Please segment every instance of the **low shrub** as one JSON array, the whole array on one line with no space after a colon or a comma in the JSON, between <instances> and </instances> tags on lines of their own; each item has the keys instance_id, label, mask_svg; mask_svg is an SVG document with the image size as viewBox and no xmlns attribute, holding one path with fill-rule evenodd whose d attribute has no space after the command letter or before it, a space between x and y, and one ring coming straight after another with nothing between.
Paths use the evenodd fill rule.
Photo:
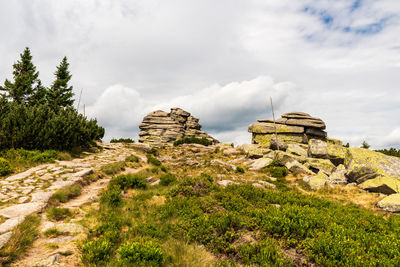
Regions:
<instances>
[{"instance_id":1,"label":"low shrub","mask_svg":"<svg viewBox=\"0 0 400 267\"><path fill-rule=\"evenodd\" d=\"M146 182L144 177L138 174L128 174L126 175L120 175L116 177L111 179L109 186L112 187L118 186L125 191L126 189L131 188L145 189L147 186Z\"/></svg>"},{"instance_id":2,"label":"low shrub","mask_svg":"<svg viewBox=\"0 0 400 267\"><path fill-rule=\"evenodd\" d=\"M85 244L82 248L82 254L81 259L83 263L90 266L93 265L97 266L101 266L101 263L103 263L109 260L110 256L113 247L111 242L103 238L101 239L86 242Z\"/></svg>"},{"instance_id":3,"label":"low shrub","mask_svg":"<svg viewBox=\"0 0 400 267\"><path fill-rule=\"evenodd\" d=\"M56 237L63 234L62 233L62 232L59 231L55 228L51 228L47 230L43 233L46 237Z\"/></svg>"},{"instance_id":4,"label":"low shrub","mask_svg":"<svg viewBox=\"0 0 400 267\"><path fill-rule=\"evenodd\" d=\"M0 176L4 176L8 174L12 173L12 167L11 167L9 162L5 159L4 158L0 158Z\"/></svg>"},{"instance_id":5,"label":"low shrub","mask_svg":"<svg viewBox=\"0 0 400 267\"><path fill-rule=\"evenodd\" d=\"M177 181L176 177L172 174L166 174L162 176L161 176L160 180L160 184L164 186L167 186Z\"/></svg>"},{"instance_id":6,"label":"low shrub","mask_svg":"<svg viewBox=\"0 0 400 267\"><path fill-rule=\"evenodd\" d=\"M168 172L168 169L163 165L161 165L160 168L160 170L164 172Z\"/></svg>"},{"instance_id":7,"label":"low shrub","mask_svg":"<svg viewBox=\"0 0 400 267\"><path fill-rule=\"evenodd\" d=\"M134 143L134 140L130 138L122 138L116 139L114 138L110 140L110 143Z\"/></svg>"},{"instance_id":8,"label":"low shrub","mask_svg":"<svg viewBox=\"0 0 400 267\"><path fill-rule=\"evenodd\" d=\"M107 175L114 175L120 172L125 169L125 162L124 162L120 161L122 162L117 162L108 164L101 167L100 170L106 174Z\"/></svg>"},{"instance_id":9,"label":"low shrub","mask_svg":"<svg viewBox=\"0 0 400 267\"><path fill-rule=\"evenodd\" d=\"M138 163L139 162L139 158L138 157L134 155L131 155L125 158L126 163L127 162L134 162Z\"/></svg>"},{"instance_id":10,"label":"low shrub","mask_svg":"<svg viewBox=\"0 0 400 267\"><path fill-rule=\"evenodd\" d=\"M236 172L239 173L244 173L245 171L243 167L237 166L236 168Z\"/></svg>"},{"instance_id":11,"label":"low shrub","mask_svg":"<svg viewBox=\"0 0 400 267\"><path fill-rule=\"evenodd\" d=\"M136 264L142 266L162 266L164 255L162 248L157 244L151 241L148 241L143 243L135 242L130 242L123 245L118 249L119 260L118 263L119 266L127 266L132 264Z\"/></svg>"},{"instance_id":12,"label":"low shrub","mask_svg":"<svg viewBox=\"0 0 400 267\"><path fill-rule=\"evenodd\" d=\"M173 145L176 146L178 146L184 144L200 144L206 146L212 145L213 143L213 142L205 138L204 137L200 139L201 138L191 137L184 137L186 138L179 139L175 141L174 141Z\"/></svg>"},{"instance_id":13,"label":"low shrub","mask_svg":"<svg viewBox=\"0 0 400 267\"><path fill-rule=\"evenodd\" d=\"M161 162L150 154L147 154L148 163L149 163L155 166L161 166L162 164Z\"/></svg>"},{"instance_id":14,"label":"low shrub","mask_svg":"<svg viewBox=\"0 0 400 267\"><path fill-rule=\"evenodd\" d=\"M64 219L73 215L71 211L67 208L64 208L52 207L48 209L47 214L47 218L50 220L55 221L59 221Z\"/></svg>"},{"instance_id":15,"label":"low shrub","mask_svg":"<svg viewBox=\"0 0 400 267\"><path fill-rule=\"evenodd\" d=\"M400 149L392 148L388 149L374 150L377 152L383 153L383 154L391 156L400 157Z\"/></svg>"},{"instance_id":16,"label":"low shrub","mask_svg":"<svg viewBox=\"0 0 400 267\"><path fill-rule=\"evenodd\" d=\"M81 188L77 185L72 185L60 189L55 192L52 196L50 201L54 200L57 201L64 203L68 201L68 200L80 195L81 193Z\"/></svg>"},{"instance_id":17,"label":"low shrub","mask_svg":"<svg viewBox=\"0 0 400 267\"><path fill-rule=\"evenodd\" d=\"M272 163L262 169L262 172L268 173L271 176L275 178L282 178L286 176L289 172L287 168L279 163L275 161L272 162Z\"/></svg>"},{"instance_id":18,"label":"low shrub","mask_svg":"<svg viewBox=\"0 0 400 267\"><path fill-rule=\"evenodd\" d=\"M121 205L123 200L122 201L122 196L120 187L118 186L112 186L114 187L109 187L107 190L103 191L102 196L101 194L100 202L105 205L111 207L117 207Z\"/></svg>"}]
</instances>

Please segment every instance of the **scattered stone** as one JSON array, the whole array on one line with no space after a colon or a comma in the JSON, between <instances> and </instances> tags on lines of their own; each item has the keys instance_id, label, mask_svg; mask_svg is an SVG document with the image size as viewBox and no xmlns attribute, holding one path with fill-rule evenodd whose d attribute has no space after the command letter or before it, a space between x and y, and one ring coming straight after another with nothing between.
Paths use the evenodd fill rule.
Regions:
<instances>
[{"instance_id":1,"label":"scattered stone","mask_svg":"<svg viewBox=\"0 0 400 267\"><path fill-rule=\"evenodd\" d=\"M249 150L247 153L247 157L251 159L256 159L261 158L267 155L273 155L273 150L272 150L268 148L260 147L259 145L255 145L257 146L257 148Z\"/></svg>"},{"instance_id":2,"label":"scattered stone","mask_svg":"<svg viewBox=\"0 0 400 267\"><path fill-rule=\"evenodd\" d=\"M212 160L211 160L210 164L213 166L223 166L227 168L232 170L236 170L236 165L230 164L218 159L214 159Z\"/></svg>"},{"instance_id":3,"label":"scattered stone","mask_svg":"<svg viewBox=\"0 0 400 267\"><path fill-rule=\"evenodd\" d=\"M151 186L158 185L160 182L160 180L157 180L151 183L150 184Z\"/></svg>"},{"instance_id":4,"label":"scattered stone","mask_svg":"<svg viewBox=\"0 0 400 267\"><path fill-rule=\"evenodd\" d=\"M300 162L305 162L306 158L300 157L286 152L280 151L275 151L274 156L274 160L283 165L285 165L289 162L297 161Z\"/></svg>"},{"instance_id":5,"label":"scattered stone","mask_svg":"<svg viewBox=\"0 0 400 267\"><path fill-rule=\"evenodd\" d=\"M400 212L400 193L396 193L388 196L381 200L377 203L377 207L378 207L386 211L393 212Z\"/></svg>"},{"instance_id":6,"label":"scattered stone","mask_svg":"<svg viewBox=\"0 0 400 267\"><path fill-rule=\"evenodd\" d=\"M56 243L58 244L67 242L72 240L75 239L75 236L62 236L58 237L52 238L47 241L49 243Z\"/></svg>"},{"instance_id":7,"label":"scattered stone","mask_svg":"<svg viewBox=\"0 0 400 267\"><path fill-rule=\"evenodd\" d=\"M324 173L321 170L317 175L311 176L307 176L303 178L303 182L304 181L310 185L311 189L316 190L323 188L325 186L328 179L328 176Z\"/></svg>"},{"instance_id":8,"label":"scattered stone","mask_svg":"<svg viewBox=\"0 0 400 267\"><path fill-rule=\"evenodd\" d=\"M3 233L11 230L19 224L25 219L25 216L20 216L18 217L10 218L0 225L0 233Z\"/></svg>"},{"instance_id":9,"label":"scattered stone","mask_svg":"<svg viewBox=\"0 0 400 267\"><path fill-rule=\"evenodd\" d=\"M29 199L29 197L25 196L21 197L20 197L18 201L18 203L24 203L28 201Z\"/></svg>"},{"instance_id":10,"label":"scattered stone","mask_svg":"<svg viewBox=\"0 0 400 267\"><path fill-rule=\"evenodd\" d=\"M43 232L47 231L47 230L55 227L55 223L49 221L45 221L43 224L43 226L41 230Z\"/></svg>"},{"instance_id":11,"label":"scattered stone","mask_svg":"<svg viewBox=\"0 0 400 267\"><path fill-rule=\"evenodd\" d=\"M286 151L288 147L288 144L287 144L278 138L277 139L274 135L270 140L270 148L273 150L279 150Z\"/></svg>"},{"instance_id":12,"label":"scattered stone","mask_svg":"<svg viewBox=\"0 0 400 267\"><path fill-rule=\"evenodd\" d=\"M36 202L32 203L33 202L29 203L19 204L7 207L0 210L0 215L5 217L7 218L11 218L23 216L26 216L33 213L41 211L45 206L47 204L40 202Z\"/></svg>"},{"instance_id":13,"label":"scattered stone","mask_svg":"<svg viewBox=\"0 0 400 267\"><path fill-rule=\"evenodd\" d=\"M33 266L37 267L52 266L57 262L59 261L60 256L61 255L57 253L53 255L52 255L46 259L38 262Z\"/></svg>"},{"instance_id":14,"label":"scattered stone","mask_svg":"<svg viewBox=\"0 0 400 267\"><path fill-rule=\"evenodd\" d=\"M11 231L0 235L0 249L4 247L7 242L8 242L12 235L12 232Z\"/></svg>"},{"instance_id":15,"label":"scattered stone","mask_svg":"<svg viewBox=\"0 0 400 267\"><path fill-rule=\"evenodd\" d=\"M218 143L218 141L201 130L201 126L198 119L194 117L189 113L179 108L172 108L170 113L165 112L160 110L154 111L145 116L142 122L139 126L141 130L139 133L139 142L142 143L158 144L167 143L173 143L175 140L187 137L205 138L214 143Z\"/></svg>"},{"instance_id":16,"label":"scattered stone","mask_svg":"<svg viewBox=\"0 0 400 267\"><path fill-rule=\"evenodd\" d=\"M225 156L238 155L242 153L240 150L233 148L227 148L229 149L225 149L224 148L223 153Z\"/></svg>"},{"instance_id":17,"label":"scattered stone","mask_svg":"<svg viewBox=\"0 0 400 267\"><path fill-rule=\"evenodd\" d=\"M261 158L254 161L254 162L249 169L252 170L259 170L267 166L273 162L273 160L269 158Z\"/></svg>"},{"instance_id":18,"label":"scattered stone","mask_svg":"<svg viewBox=\"0 0 400 267\"><path fill-rule=\"evenodd\" d=\"M217 184L221 186L226 187L226 186L234 184L239 184L230 180L223 180L221 181L217 181Z\"/></svg>"},{"instance_id":19,"label":"scattered stone","mask_svg":"<svg viewBox=\"0 0 400 267\"><path fill-rule=\"evenodd\" d=\"M93 168L86 168L82 170L73 174L73 176L78 177L83 177L94 173L94 172Z\"/></svg>"}]
</instances>

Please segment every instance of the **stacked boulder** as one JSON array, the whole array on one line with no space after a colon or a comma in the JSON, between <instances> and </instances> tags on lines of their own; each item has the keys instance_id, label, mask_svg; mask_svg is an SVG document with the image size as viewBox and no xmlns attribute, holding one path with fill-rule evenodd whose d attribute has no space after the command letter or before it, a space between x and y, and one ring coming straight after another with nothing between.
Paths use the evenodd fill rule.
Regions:
<instances>
[{"instance_id":1,"label":"stacked boulder","mask_svg":"<svg viewBox=\"0 0 400 267\"><path fill-rule=\"evenodd\" d=\"M369 149L353 147L344 147L340 140L328 138L325 130L325 123L319 119L311 117L309 114L297 112L283 114L281 118L275 121L278 140L275 140L275 128L272 120L262 120L249 126L249 130L253 135L252 145L241 146L242 148L253 161L250 169L256 170L264 167L274 160L287 167L291 172L303 175L303 180L314 190L329 186L334 186L339 184L357 187L367 191L388 195L376 204L379 208L393 212L400 212L400 158L386 155Z\"/></svg>"},{"instance_id":2,"label":"stacked boulder","mask_svg":"<svg viewBox=\"0 0 400 267\"><path fill-rule=\"evenodd\" d=\"M290 112L282 115L282 117L274 121L269 119L259 119L257 123L249 125L248 130L252 135L252 143L261 145L267 147L271 146L271 140L273 140L275 136L275 129L279 140L285 143L298 143L307 144L310 139L317 139L326 140L328 134L323 130L327 127L321 119L313 117L306 113L302 112Z\"/></svg>"},{"instance_id":3,"label":"stacked boulder","mask_svg":"<svg viewBox=\"0 0 400 267\"><path fill-rule=\"evenodd\" d=\"M186 137L205 138L214 143L218 143L218 141L203 131L201 130L201 126L199 123L199 119L194 117L188 112L180 108L172 108L170 113L160 110L154 111L145 116L142 122L138 127L142 130L139 133L139 142L144 143L157 144L172 143L177 140Z\"/></svg>"}]
</instances>

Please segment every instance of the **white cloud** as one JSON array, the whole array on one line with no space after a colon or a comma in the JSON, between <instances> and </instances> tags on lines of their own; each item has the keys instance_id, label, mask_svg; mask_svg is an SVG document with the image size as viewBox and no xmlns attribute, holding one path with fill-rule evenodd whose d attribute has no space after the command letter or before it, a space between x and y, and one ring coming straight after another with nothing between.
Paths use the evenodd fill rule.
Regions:
<instances>
[{"instance_id":1,"label":"white cloud","mask_svg":"<svg viewBox=\"0 0 400 267\"><path fill-rule=\"evenodd\" d=\"M255 121L257 116L266 117L271 117L269 97L273 97L276 110L282 109L287 104L288 96L297 87L289 82L275 83L271 77L261 76L248 81L233 82L223 86L216 84L196 91L192 94L173 98L155 103L142 97L138 91L118 85L108 87L93 105L87 108L88 117L96 117L102 125L111 130L107 134L106 138L116 137L115 135L122 134L137 138L138 126L145 115L151 111L161 109L167 111L173 107L180 107L190 112L195 116L199 118L203 128L218 136L221 140L229 142L230 138L234 138L230 141L243 143L250 135L247 131L247 125Z\"/></svg>"}]
</instances>

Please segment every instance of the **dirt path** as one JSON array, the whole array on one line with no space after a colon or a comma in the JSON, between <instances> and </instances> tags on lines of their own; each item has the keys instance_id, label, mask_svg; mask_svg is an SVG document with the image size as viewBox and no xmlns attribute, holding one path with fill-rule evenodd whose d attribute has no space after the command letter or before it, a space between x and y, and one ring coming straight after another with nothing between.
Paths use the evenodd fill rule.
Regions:
<instances>
[{"instance_id":1,"label":"dirt path","mask_svg":"<svg viewBox=\"0 0 400 267\"><path fill-rule=\"evenodd\" d=\"M81 195L59 206L61 208L67 208L72 211L74 215L72 219L68 219L56 222L48 220L45 214L42 214L42 220L39 228L41 233L39 238L34 242L32 246L23 258L13 264L13 266L83 266L80 259L80 250L78 247L81 241L84 240L90 228L90 225L82 225L79 223L90 210L98 206L99 196L101 192L108 184L110 178L109 177L98 180L87 186L83 187ZM46 237L44 234L45 231L52 228L61 229L66 231L60 235L55 237ZM124 172L135 173L145 168L144 166L137 169L129 169Z\"/></svg>"}]
</instances>

